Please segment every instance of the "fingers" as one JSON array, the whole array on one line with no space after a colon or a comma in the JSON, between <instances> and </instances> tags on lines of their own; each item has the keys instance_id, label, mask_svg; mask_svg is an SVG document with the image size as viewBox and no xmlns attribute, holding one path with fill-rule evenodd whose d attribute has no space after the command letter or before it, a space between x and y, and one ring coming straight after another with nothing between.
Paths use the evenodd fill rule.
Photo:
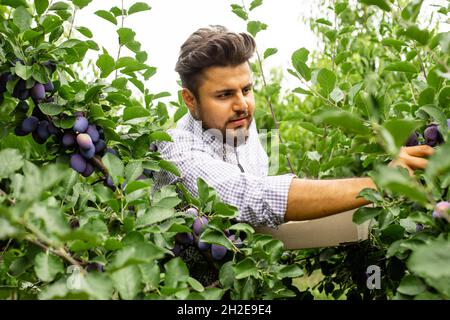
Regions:
<instances>
[{"instance_id":1,"label":"fingers","mask_svg":"<svg viewBox=\"0 0 450 320\"><path fill-rule=\"evenodd\" d=\"M409 156L418 157L430 156L434 153L435 149L434 148L427 145L417 145L419 146L403 147L402 147L401 151L406 152Z\"/></svg>"},{"instance_id":2,"label":"fingers","mask_svg":"<svg viewBox=\"0 0 450 320\"><path fill-rule=\"evenodd\" d=\"M403 158L404 161L407 166L414 169L425 169L426 165L427 167L428 160L423 158L417 157L413 157L410 156Z\"/></svg>"}]
</instances>

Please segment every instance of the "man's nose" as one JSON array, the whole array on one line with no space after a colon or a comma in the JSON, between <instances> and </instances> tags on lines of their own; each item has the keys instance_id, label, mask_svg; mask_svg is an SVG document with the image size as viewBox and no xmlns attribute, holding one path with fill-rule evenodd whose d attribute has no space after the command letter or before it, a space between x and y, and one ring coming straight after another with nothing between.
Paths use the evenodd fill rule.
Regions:
<instances>
[{"instance_id":1,"label":"man's nose","mask_svg":"<svg viewBox=\"0 0 450 320\"><path fill-rule=\"evenodd\" d=\"M233 104L233 110L236 112L242 112L247 113L248 109L248 105L244 95L241 93L237 95L236 100Z\"/></svg>"}]
</instances>

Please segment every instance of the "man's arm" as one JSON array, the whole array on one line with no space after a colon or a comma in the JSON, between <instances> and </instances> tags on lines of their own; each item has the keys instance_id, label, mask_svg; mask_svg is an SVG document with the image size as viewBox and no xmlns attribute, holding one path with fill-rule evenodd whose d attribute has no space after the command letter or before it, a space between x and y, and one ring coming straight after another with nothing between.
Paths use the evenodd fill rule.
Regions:
<instances>
[{"instance_id":1,"label":"man's arm","mask_svg":"<svg viewBox=\"0 0 450 320\"><path fill-rule=\"evenodd\" d=\"M357 178L326 180L315 180L294 178L291 183L288 195L288 200L285 218L286 221L298 221L315 219L342 212L349 210L368 204L369 202L363 198L356 198L360 191L365 188L377 188L371 178Z\"/></svg>"},{"instance_id":2,"label":"man's arm","mask_svg":"<svg viewBox=\"0 0 450 320\"><path fill-rule=\"evenodd\" d=\"M311 180L294 178L291 183L289 190L285 218L286 221L298 221L314 219L323 217L353 209L370 203L363 198L357 198L357 195L365 188L371 188L376 189L375 184L371 178L355 178L331 180ZM427 164L427 160L422 157L433 155L434 149L426 145L422 145L411 147L403 147L400 152L399 156L388 165L393 166L400 166L408 169L409 173L413 175L413 169L424 169Z\"/></svg>"}]
</instances>

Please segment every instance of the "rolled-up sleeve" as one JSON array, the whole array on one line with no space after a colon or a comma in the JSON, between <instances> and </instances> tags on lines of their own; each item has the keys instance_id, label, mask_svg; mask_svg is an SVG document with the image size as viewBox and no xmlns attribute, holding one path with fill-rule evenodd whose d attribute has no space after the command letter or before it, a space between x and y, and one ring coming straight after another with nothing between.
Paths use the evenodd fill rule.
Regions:
<instances>
[{"instance_id":1,"label":"rolled-up sleeve","mask_svg":"<svg viewBox=\"0 0 450 320\"><path fill-rule=\"evenodd\" d=\"M176 165L182 175L180 180L194 197L198 197L197 179L201 178L211 187L215 189L223 202L235 206L239 212L238 220L256 226L268 226L274 228L283 223L287 205L288 193L294 174L289 174L273 176L256 176L252 174L243 172L235 165L215 158L206 152L195 148L183 148L181 144L166 142L159 144L161 156Z\"/></svg>"}]
</instances>

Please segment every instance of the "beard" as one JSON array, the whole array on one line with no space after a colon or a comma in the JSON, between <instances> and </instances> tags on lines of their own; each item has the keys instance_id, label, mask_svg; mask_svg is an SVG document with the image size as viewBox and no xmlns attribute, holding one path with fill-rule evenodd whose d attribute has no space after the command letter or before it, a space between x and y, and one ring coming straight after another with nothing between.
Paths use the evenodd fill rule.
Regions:
<instances>
[{"instance_id":1,"label":"beard","mask_svg":"<svg viewBox=\"0 0 450 320\"><path fill-rule=\"evenodd\" d=\"M238 116L234 117L234 119L238 119L243 117L247 117L246 124L235 128L227 128L227 124L233 120L229 120L221 127L211 127L203 120L204 118L201 111L201 108L198 104L196 110L194 117L196 120L201 121L202 129L211 133L216 136L219 140L222 139L223 143L235 147L245 144L248 139L250 126L253 120L253 116L248 114L249 113L244 113Z\"/></svg>"}]
</instances>

